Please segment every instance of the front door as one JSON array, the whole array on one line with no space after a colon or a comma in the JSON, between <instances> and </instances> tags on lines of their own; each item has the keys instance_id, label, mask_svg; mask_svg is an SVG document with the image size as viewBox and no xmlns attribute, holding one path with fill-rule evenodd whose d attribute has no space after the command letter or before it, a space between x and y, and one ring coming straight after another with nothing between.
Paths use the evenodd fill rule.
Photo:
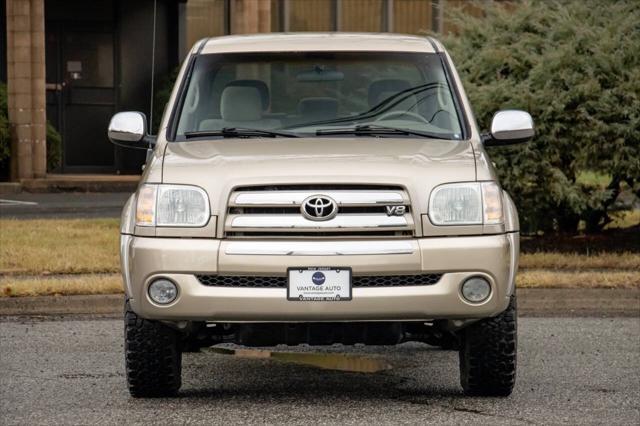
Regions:
<instances>
[{"instance_id":1,"label":"front door","mask_svg":"<svg viewBox=\"0 0 640 426\"><path fill-rule=\"evenodd\" d=\"M110 172L115 171L115 150L113 145L109 143L106 134L108 123L115 110L116 101L114 51L114 30L108 26L93 25L91 29L53 23L47 26L46 40L47 66L47 117L61 133L63 142L61 172L89 173Z\"/></svg>"}]
</instances>

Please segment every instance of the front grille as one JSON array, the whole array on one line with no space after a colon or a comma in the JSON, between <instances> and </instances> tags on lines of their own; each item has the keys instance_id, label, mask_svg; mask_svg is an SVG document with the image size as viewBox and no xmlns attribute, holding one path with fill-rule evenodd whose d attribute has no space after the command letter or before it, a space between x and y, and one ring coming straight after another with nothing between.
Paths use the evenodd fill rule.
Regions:
<instances>
[{"instance_id":1,"label":"front grille","mask_svg":"<svg viewBox=\"0 0 640 426\"><path fill-rule=\"evenodd\" d=\"M441 279L442 274L422 274L420 275L403 275L381 276L367 276L353 277L353 287L393 287L434 285Z\"/></svg>"},{"instance_id":2,"label":"front grille","mask_svg":"<svg viewBox=\"0 0 640 426\"><path fill-rule=\"evenodd\" d=\"M286 288L287 284L287 277L277 276L234 276L212 275L195 275L201 284L208 286L225 287L252 288ZM442 274L421 274L417 275L400 275L378 276L356 276L352 277L353 288L382 287L426 286L436 284L442 276Z\"/></svg>"},{"instance_id":3,"label":"front grille","mask_svg":"<svg viewBox=\"0 0 640 426\"><path fill-rule=\"evenodd\" d=\"M245 187L235 189L230 195L224 229L224 237L233 238L259 237L266 238L327 237L376 237L385 236L392 237L413 236L415 229L409 196L405 189L399 186L375 185L285 185L279 186ZM308 217L304 210L305 200L315 196L328 198L335 203L337 212L325 220L317 220Z\"/></svg>"},{"instance_id":4,"label":"front grille","mask_svg":"<svg viewBox=\"0 0 640 426\"><path fill-rule=\"evenodd\" d=\"M208 286L227 287L264 288L286 288L287 282L287 277L255 276L232 276L210 275L196 275L196 278L203 284Z\"/></svg>"}]
</instances>

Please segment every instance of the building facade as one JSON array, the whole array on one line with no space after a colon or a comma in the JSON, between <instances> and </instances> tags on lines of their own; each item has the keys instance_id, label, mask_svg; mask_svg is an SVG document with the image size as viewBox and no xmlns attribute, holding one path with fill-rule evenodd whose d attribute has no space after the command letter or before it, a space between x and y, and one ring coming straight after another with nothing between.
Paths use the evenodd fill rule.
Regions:
<instances>
[{"instance_id":1,"label":"building facade","mask_svg":"<svg viewBox=\"0 0 640 426\"><path fill-rule=\"evenodd\" d=\"M447 24L443 18L445 8L461 4L462 0L114 0L6 0L0 12L6 28L0 40L4 49L0 58L0 79L7 83L9 120L12 140L10 170L0 171L0 175L15 181L44 177L48 173L103 173L138 174L145 157L144 152L119 148L109 143L106 136L106 127L113 113L124 110L139 110L150 116L153 107L152 81L156 91L166 88L167 78L183 59L195 41L204 37L261 32L338 31L420 33L447 30ZM62 137L61 159L56 165L47 167L46 125L48 121ZM157 104L152 114L162 114Z\"/></svg>"}]
</instances>

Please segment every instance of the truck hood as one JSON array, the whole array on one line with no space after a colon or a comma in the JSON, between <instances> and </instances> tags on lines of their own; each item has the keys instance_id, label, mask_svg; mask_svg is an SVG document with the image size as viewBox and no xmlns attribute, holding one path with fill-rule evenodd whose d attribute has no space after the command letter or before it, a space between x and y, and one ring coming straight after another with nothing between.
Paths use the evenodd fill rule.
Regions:
<instances>
[{"instance_id":1,"label":"truck hood","mask_svg":"<svg viewBox=\"0 0 640 426\"><path fill-rule=\"evenodd\" d=\"M308 138L274 139L268 138L203 140L167 143L164 157L162 179L163 183L198 185L207 191L211 200L212 214L216 215L225 210L230 192L235 188L243 186L285 185L327 185L344 184L389 185L405 187L408 191L414 206L426 211L429 193L433 187L446 182L475 181L476 177L474 154L471 144L467 141L434 140L428 139L355 137L351 138Z\"/></svg>"}]
</instances>

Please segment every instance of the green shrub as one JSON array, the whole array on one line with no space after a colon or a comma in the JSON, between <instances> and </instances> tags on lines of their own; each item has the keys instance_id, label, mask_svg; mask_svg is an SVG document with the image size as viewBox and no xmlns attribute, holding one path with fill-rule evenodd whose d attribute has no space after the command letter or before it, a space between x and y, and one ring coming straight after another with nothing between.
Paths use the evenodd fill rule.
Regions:
<instances>
[{"instance_id":1,"label":"green shrub","mask_svg":"<svg viewBox=\"0 0 640 426\"><path fill-rule=\"evenodd\" d=\"M5 84L0 82L0 177L5 178L9 176L9 172L11 155L11 142L8 116L7 97L7 89ZM47 151L47 170L52 171L59 168L61 164L62 154L62 140L61 136L51 123L47 121L46 135Z\"/></svg>"},{"instance_id":2,"label":"green shrub","mask_svg":"<svg viewBox=\"0 0 640 426\"><path fill-rule=\"evenodd\" d=\"M529 144L505 148L491 148L490 154L495 162L503 184L517 202L524 231L554 231L575 232L582 219L590 232L602 229L609 220L608 213L625 184L638 196L640 192L640 9L636 1L577 0L558 2L532 0L517 3L506 8L496 3L482 3L485 17L473 17L458 9L449 12L458 32L443 38L458 69L482 129L488 129L493 112L501 109L516 108L530 111L536 124L536 137ZM578 179L586 170L608 178L606 185Z\"/></svg>"}]
</instances>

